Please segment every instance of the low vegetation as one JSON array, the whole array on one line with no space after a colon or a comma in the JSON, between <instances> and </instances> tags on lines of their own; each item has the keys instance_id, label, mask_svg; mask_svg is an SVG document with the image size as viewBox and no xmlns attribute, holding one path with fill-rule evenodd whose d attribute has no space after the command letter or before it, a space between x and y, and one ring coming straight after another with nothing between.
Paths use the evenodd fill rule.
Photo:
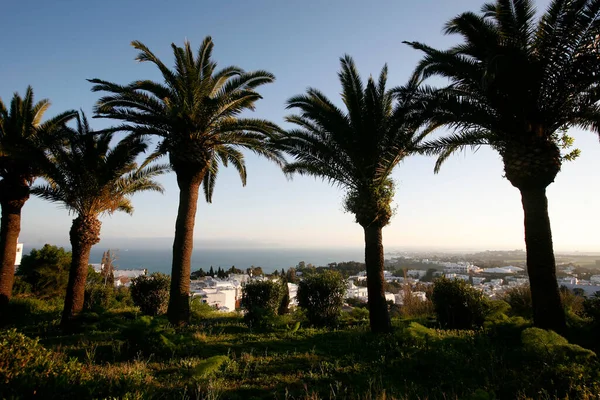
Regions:
<instances>
[{"instance_id":1,"label":"low vegetation","mask_svg":"<svg viewBox=\"0 0 600 400\"><path fill-rule=\"evenodd\" d=\"M128 288L104 287L111 302L100 301L103 307L89 307L80 317L78 330L66 335L60 329L61 301L56 298L44 300L16 295L12 300L0 336L0 398L203 399L493 399L501 398L596 399L600 390L600 366L595 351L600 350L600 343L593 339L597 323L598 296L585 301L585 312L578 316L566 309L572 318L566 337L533 327L531 319L516 315L505 301L482 303L480 299L456 281L439 280L421 314L409 300L410 316L397 315L392 319L393 333L378 336L369 332L369 311L365 304L353 299L351 308L337 309L341 277L336 273L324 273L305 278L303 287L315 296L326 292L332 299L332 313L326 313L337 321L326 328L312 328L309 315L317 311L293 306L289 314L277 315L285 292L280 282L254 282L245 286L245 312L221 313L195 298L190 304L191 318L189 326L175 328L164 315L143 315L140 308L133 306ZM454 306L465 301L476 309L487 311L465 316L466 310ZM445 306L452 308L455 316L442 323L445 314L432 314L432 307L438 312ZM457 322L470 321L472 329L440 329ZM248 323L248 312L253 313L255 324ZM168 282L162 281L161 290L168 290ZM270 310L267 315L256 310Z\"/></svg>"}]
</instances>

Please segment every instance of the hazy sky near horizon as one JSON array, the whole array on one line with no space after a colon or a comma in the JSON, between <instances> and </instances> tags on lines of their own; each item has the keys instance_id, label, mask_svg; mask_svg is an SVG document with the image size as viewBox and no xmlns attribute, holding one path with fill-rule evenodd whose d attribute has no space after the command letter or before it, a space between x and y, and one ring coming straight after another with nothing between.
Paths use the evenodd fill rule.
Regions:
<instances>
[{"instance_id":1,"label":"hazy sky near horizon","mask_svg":"<svg viewBox=\"0 0 600 400\"><path fill-rule=\"evenodd\" d=\"M32 85L38 99L48 98L53 102L47 116L69 109L81 109L90 115L99 94L91 92L86 78L99 78L124 84L136 79L160 79L153 65L134 61L137 52L129 45L132 40L141 40L168 65L173 65L170 43L181 45L187 38L196 49L206 35L212 35L215 45L213 56L220 66L237 65L247 70L265 69L275 74L277 81L260 89L263 98L252 116L267 118L284 126L285 101L310 86L318 88L339 104L339 57L346 53L353 56L363 77L378 75L383 63L389 63L389 87L404 84L422 54L401 43L405 40L417 40L442 49L458 40L441 34L444 22L462 11L479 10L482 0L361 1L343 0L293 2L269 0L217 2L148 0L91 2L58 0L50 2L7 2L3 6L3 32L0 38L3 60L0 64L0 96L6 103L15 91L23 94L27 85ZM450 158L437 176L433 174L433 158L415 157L406 160L392 173L397 185L395 202L398 211L383 236L386 247L423 247L473 249L523 248L523 217L519 193L503 176L502 162L495 152L484 148L475 153L467 152ZM247 158L248 184L243 188L234 170L222 168L211 205L200 200L194 232L198 240L236 240L262 247L362 247L364 233L351 214L342 212L343 192L323 181L298 176L289 182L275 165L249 154ZM556 250L599 251L600 193L597 176L600 169L600 144L597 136L589 132L571 131L582 154L577 161L567 164L547 191ZM179 198L174 174L161 178L166 194L141 194L132 199L137 211L132 216L117 214L103 219L102 237L113 243L119 238L172 237ZM73 216L58 206L32 197L23 210L21 241L36 245L44 243L68 244L68 233ZM91 126L99 129L110 125L110 121L94 119ZM549 0L539 0L538 9L546 9Z\"/></svg>"}]
</instances>

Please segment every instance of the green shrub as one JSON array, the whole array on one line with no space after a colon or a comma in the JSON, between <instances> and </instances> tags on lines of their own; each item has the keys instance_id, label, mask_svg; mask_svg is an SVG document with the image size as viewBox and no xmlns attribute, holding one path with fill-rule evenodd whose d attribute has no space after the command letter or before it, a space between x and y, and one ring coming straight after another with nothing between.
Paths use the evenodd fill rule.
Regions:
<instances>
[{"instance_id":1,"label":"green shrub","mask_svg":"<svg viewBox=\"0 0 600 400\"><path fill-rule=\"evenodd\" d=\"M135 305L132 298L130 288L124 286L120 286L114 289L114 308L126 308L131 307Z\"/></svg>"},{"instance_id":2,"label":"green shrub","mask_svg":"<svg viewBox=\"0 0 600 400\"><path fill-rule=\"evenodd\" d=\"M110 286L102 285L104 284L87 284L85 289L84 300L84 310L89 311L96 311L94 312L103 311L109 309L113 302L114 298L114 288Z\"/></svg>"},{"instance_id":3,"label":"green shrub","mask_svg":"<svg viewBox=\"0 0 600 400\"><path fill-rule=\"evenodd\" d=\"M521 362L527 363L530 369L530 374L527 378L533 386L539 386L557 398L596 398L600 385L600 377L596 355L592 351L570 343L563 337L552 331L548 331L537 328L527 328L522 333L523 352Z\"/></svg>"},{"instance_id":4,"label":"green shrub","mask_svg":"<svg viewBox=\"0 0 600 400\"><path fill-rule=\"evenodd\" d=\"M71 260L71 252L53 245L45 244L40 250L32 249L29 255L24 255L21 264L16 271L16 275L31 286L31 291L43 297L63 296L67 285Z\"/></svg>"},{"instance_id":5,"label":"green shrub","mask_svg":"<svg viewBox=\"0 0 600 400\"><path fill-rule=\"evenodd\" d=\"M193 297L190 302L190 309L191 315L193 320L200 320L205 318L215 313L215 308L212 306L202 301L201 297Z\"/></svg>"},{"instance_id":6,"label":"green shrub","mask_svg":"<svg viewBox=\"0 0 600 400\"><path fill-rule=\"evenodd\" d=\"M445 278L440 278L435 281L432 293L432 300L437 320L442 326L448 329L474 329L482 327L485 319L491 311L489 301L484 297L483 293L474 288L464 281L458 280L452 280Z\"/></svg>"},{"instance_id":7,"label":"green shrub","mask_svg":"<svg viewBox=\"0 0 600 400\"><path fill-rule=\"evenodd\" d=\"M275 316L281 304L281 300L283 296L283 286L280 282L268 280L256 280L251 281L244 285L243 289L241 305L247 311L243 318L249 326L254 326L261 325L267 320Z\"/></svg>"},{"instance_id":8,"label":"green shrub","mask_svg":"<svg viewBox=\"0 0 600 400\"><path fill-rule=\"evenodd\" d=\"M286 283L285 280L282 283L282 294L283 292L281 299L280 304L277 311L278 315L284 315L289 313L289 307L290 301L289 288L287 282Z\"/></svg>"},{"instance_id":9,"label":"green shrub","mask_svg":"<svg viewBox=\"0 0 600 400\"><path fill-rule=\"evenodd\" d=\"M131 356L142 354L147 357L154 355L162 358L172 356L177 346L173 342L174 330L166 325L161 319L148 316L141 316L122 329L121 335L125 345L125 351Z\"/></svg>"},{"instance_id":10,"label":"green shrub","mask_svg":"<svg viewBox=\"0 0 600 400\"><path fill-rule=\"evenodd\" d=\"M330 326L335 324L340 316L346 291L346 283L340 273L336 271L329 270L319 274L314 274L305 278L299 283L297 297L299 306L305 309L307 318L312 325L319 326Z\"/></svg>"},{"instance_id":11,"label":"green shrub","mask_svg":"<svg viewBox=\"0 0 600 400\"><path fill-rule=\"evenodd\" d=\"M32 293L33 287L30 283L25 281L21 276L15 276L14 282L13 285L13 292L12 290L13 295L24 294Z\"/></svg>"},{"instance_id":12,"label":"green shrub","mask_svg":"<svg viewBox=\"0 0 600 400\"><path fill-rule=\"evenodd\" d=\"M62 301L57 299L54 301L44 300L36 298L12 298L3 317L3 319L0 323L20 325L34 321L49 321L59 319L63 306Z\"/></svg>"},{"instance_id":13,"label":"green shrub","mask_svg":"<svg viewBox=\"0 0 600 400\"><path fill-rule=\"evenodd\" d=\"M75 361L68 361L61 355L46 349L36 339L32 339L14 330L0 331L0 398L52 398L68 397L80 382L82 377L80 364Z\"/></svg>"},{"instance_id":14,"label":"green shrub","mask_svg":"<svg viewBox=\"0 0 600 400\"><path fill-rule=\"evenodd\" d=\"M210 376L214 375L218 372L222 365L230 361L228 356L220 355L218 356L214 356L201 361L195 366L194 371L194 377L199 378L206 378Z\"/></svg>"},{"instance_id":15,"label":"green shrub","mask_svg":"<svg viewBox=\"0 0 600 400\"><path fill-rule=\"evenodd\" d=\"M142 313L153 316L160 315L166 313L169 299L170 280L170 276L160 273L154 273L149 276L143 275L133 279L130 288L131 296L135 305L139 307Z\"/></svg>"},{"instance_id":16,"label":"green shrub","mask_svg":"<svg viewBox=\"0 0 600 400\"><path fill-rule=\"evenodd\" d=\"M592 296L585 299L583 305L583 309L584 315L592 320L595 325L600 326L600 290Z\"/></svg>"},{"instance_id":17,"label":"green shrub","mask_svg":"<svg viewBox=\"0 0 600 400\"><path fill-rule=\"evenodd\" d=\"M533 313L530 287L527 285L522 286L515 287L507 290L502 297L502 301L503 300L510 305L510 310L512 314L528 318L531 318Z\"/></svg>"}]
</instances>

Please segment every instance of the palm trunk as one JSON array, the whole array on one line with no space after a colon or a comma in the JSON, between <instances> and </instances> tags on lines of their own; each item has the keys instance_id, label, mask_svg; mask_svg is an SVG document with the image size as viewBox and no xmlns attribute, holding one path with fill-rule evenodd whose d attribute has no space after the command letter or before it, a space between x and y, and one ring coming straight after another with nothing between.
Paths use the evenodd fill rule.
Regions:
<instances>
[{"instance_id":1,"label":"palm trunk","mask_svg":"<svg viewBox=\"0 0 600 400\"><path fill-rule=\"evenodd\" d=\"M384 259L382 239L382 228L378 226L370 226L364 227L365 237L365 260L367 275L367 280L369 313L371 331L375 333L386 333L392 330L387 303L385 298Z\"/></svg>"},{"instance_id":2,"label":"palm trunk","mask_svg":"<svg viewBox=\"0 0 600 400\"><path fill-rule=\"evenodd\" d=\"M70 232L70 238L72 249L72 258L61 324L66 327L82 310L84 303L85 287L88 273L90 252L93 245L99 242L99 236L101 224L96 218L79 216L73 222Z\"/></svg>"},{"instance_id":3,"label":"palm trunk","mask_svg":"<svg viewBox=\"0 0 600 400\"><path fill-rule=\"evenodd\" d=\"M2 198L0 205L2 208L1 212L0 235L0 314L11 298L14 280L15 268L16 251L21 224L21 212L22 208L29 197L29 186L19 185L16 189L5 187L8 185L1 185L0 190L6 192L1 194Z\"/></svg>"},{"instance_id":4,"label":"palm trunk","mask_svg":"<svg viewBox=\"0 0 600 400\"><path fill-rule=\"evenodd\" d=\"M548 208L545 188L522 189L521 193L524 212L525 238L527 254L527 267L530 283L533 307L534 323L536 327L562 332L566 329L565 314L562 305L556 277L556 270Z\"/></svg>"},{"instance_id":5,"label":"palm trunk","mask_svg":"<svg viewBox=\"0 0 600 400\"><path fill-rule=\"evenodd\" d=\"M191 260L193 249L193 237L198 198L199 187L203 177L203 173L195 174L177 173L177 179L180 190L178 213L176 221L171 278L170 296L167 314L169 321L175 325L185 325L189 320L190 311L189 308L189 297L191 264Z\"/></svg>"}]
</instances>

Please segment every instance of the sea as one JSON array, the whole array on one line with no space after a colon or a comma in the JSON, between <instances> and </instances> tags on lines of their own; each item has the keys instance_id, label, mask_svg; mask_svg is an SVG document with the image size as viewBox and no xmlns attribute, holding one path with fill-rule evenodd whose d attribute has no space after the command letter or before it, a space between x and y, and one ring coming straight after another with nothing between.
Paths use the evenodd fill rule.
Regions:
<instances>
[{"instance_id":1,"label":"sea","mask_svg":"<svg viewBox=\"0 0 600 400\"><path fill-rule=\"evenodd\" d=\"M220 268L227 269L234 267L244 270L250 266L260 267L267 273L296 266L303 261L307 264L312 264L316 266L325 266L330 263L337 262L351 261L364 262L364 248L322 249L257 248L229 249L213 249L199 248L193 250L192 261L192 272L201 268L207 271L212 267L216 269ZM158 272L170 274L172 262L172 248L125 249L110 249L115 252L116 259L115 263L118 269L147 269L149 273ZM97 246L92 249L89 263L100 263L103 252L108 249Z\"/></svg>"}]
</instances>

